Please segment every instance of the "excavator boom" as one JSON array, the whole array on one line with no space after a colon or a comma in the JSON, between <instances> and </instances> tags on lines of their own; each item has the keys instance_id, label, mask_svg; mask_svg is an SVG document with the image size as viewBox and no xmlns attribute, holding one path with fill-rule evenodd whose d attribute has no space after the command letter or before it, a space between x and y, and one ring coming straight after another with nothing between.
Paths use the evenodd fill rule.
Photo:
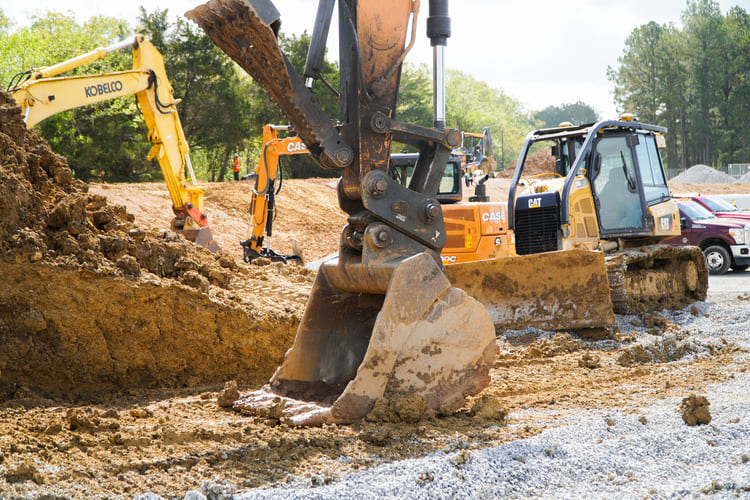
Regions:
<instances>
[{"instance_id":1,"label":"excavator boom","mask_svg":"<svg viewBox=\"0 0 750 500\"><path fill-rule=\"evenodd\" d=\"M417 394L425 399L427 413L448 413L460 408L467 396L475 394L489 383L489 371L497 348L492 322L486 310L466 293L451 286L440 264L440 251L446 240L442 213L435 197L450 151L461 143L457 130L425 128L395 120L395 109L401 66L413 40L419 6L418 0L339 0L339 46L349 48L340 52L340 125L335 127L319 106L313 92L290 65L278 46L279 13L269 0L212 0L186 13L223 50L262 85L283 112L316 161L323 167L341 169L338 191L340 206L350 217L342 233L338 258L321 266L293 346L265 390L245 396L234 406L245 411L262 415L275 405L284 421L296 425L355 421L365 416L379 400ZM416 146L421 151L411 181L403 187L388 172L393 139ZM326 31L333 11L332 0L321 0L308 62L314 70L324 47Z\"/></svg>"},{"instance_id":2,"label":"excavator boom","mask_svg":"<svg viewBox=\"0 0 750 500\"><path fill-rule=\"evenodd\" d=\"M174 98L173 90L167 78L162 56L141 34L106 48L98 48L90 52L52 66L27 72L22 80L9 89L15 100L22 108L27 127L32 127L48 117L63 111L104 101L127 95L135 95L148 128L148 137L153 145L147 159L157 159L169 192L175 215L171 228L183 234L189 239L215 252L220 250L209 229L207 216L203 212L203 189L197 185L189 154L189 148L176 107L179 101ZM56 76L104 57L112 52L131 46L133 53L133 70L100 74L76 76ZM186 178L186 170L191 178Z\"/></svg>"}]
</instances>

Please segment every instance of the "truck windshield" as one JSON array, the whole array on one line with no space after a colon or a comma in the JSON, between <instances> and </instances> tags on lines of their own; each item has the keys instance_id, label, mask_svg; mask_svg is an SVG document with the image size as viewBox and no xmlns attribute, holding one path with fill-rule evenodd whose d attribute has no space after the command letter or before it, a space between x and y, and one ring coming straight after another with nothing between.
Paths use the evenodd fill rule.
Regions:
<instances>
[{"instance_id":1,"label":"truck windshield","mask_svg":"<svg viewBox=\"0 0 750 500\"><path fill-rule=\"evenodd\" d=\"M680 210L693 221L698 220L714 218L714 215L708 210L696 202L694 201L679 201L677 203Z\"/></svg>"},{"instance_id":2,"label":"truck windshield","mask_svg":"<svg viewBox=\"0 0 750 500\"><path fill-rule=\"evenodd\" d=\"M714 212L738 212L739 210L732 204L724 199L707 196L702 196L701 200L706 205Z\"/></svg>"}]
</instances>

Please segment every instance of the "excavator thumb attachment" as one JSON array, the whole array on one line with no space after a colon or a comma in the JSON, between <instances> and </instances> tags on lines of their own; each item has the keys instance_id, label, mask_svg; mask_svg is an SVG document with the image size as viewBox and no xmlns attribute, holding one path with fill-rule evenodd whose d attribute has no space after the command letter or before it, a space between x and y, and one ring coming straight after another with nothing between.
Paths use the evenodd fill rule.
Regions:
<instances>
[{"instance_id":1,"label":"excavator thumb attachment","mask_svg":"<svg viewBox=\"0 0 750 500\"><path fill-rule=\"evenodd\" d=\"M261 390L245 395L233 405L242 412L265 416L274 416L291 425L312 425L354 422L369 414L378 398L393 399L403 395L419 395L425 399L427 415L452 413L463 405L467 396L476 394L489 384L489 372L498 349L490 319L482 306L464 292L453 287L430 255L422 253L395 264L386 293L359 293L346 290L354 278L336 261L326 263L320 269L294 343L268 385Z\"/></svg>"},{"instance_id":2,"label":"excavator thumb attachment","mask_svg":"<svg viewBox=\"0 0 750 500\"><path fill-rule=\"evenodd\" d=\"M548 330L562 330L606 326L614 324L615 320L603 253L581 250L568 250L446 266L446 272L452 284L464 290L487 308L497 329L520 329L532 327Z\"/></svg>"}]
</instances>

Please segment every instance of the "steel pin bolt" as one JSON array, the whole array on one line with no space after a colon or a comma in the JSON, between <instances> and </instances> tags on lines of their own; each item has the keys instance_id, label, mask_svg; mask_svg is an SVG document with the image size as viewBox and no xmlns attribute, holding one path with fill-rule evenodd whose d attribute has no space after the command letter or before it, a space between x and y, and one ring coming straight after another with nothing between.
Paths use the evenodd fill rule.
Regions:
<instances>
[{"instance_id":1,"label":"steel pin bolt","mask_svg":"<svg viewBox=\"0 0 750 500\"><path fill-rule=\"evenodd\" d=\"M424 207L424 213L426 218L429 223L436 218L440 213L440 207L432 202L428 201Z\"/></svg>"}]
</instances>

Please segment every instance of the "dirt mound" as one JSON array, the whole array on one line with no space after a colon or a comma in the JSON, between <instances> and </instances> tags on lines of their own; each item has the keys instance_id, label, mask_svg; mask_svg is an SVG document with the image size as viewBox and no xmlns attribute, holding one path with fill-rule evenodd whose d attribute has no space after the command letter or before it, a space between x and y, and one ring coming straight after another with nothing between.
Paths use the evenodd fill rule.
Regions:
<instances>
[{"instance_id":1,"label":"dirt mound","mask_svg":"<svg viewBox=\"0 0 750 500\"><path fill-rule=\"evenodd\" d=\"M0 92L0 208L4 215L0 223L0 320L0 399L29 391L56 396L93 397L113 390L134 387L178 386L221 382L230 378L243 382L261 382L271 373L292 341L313 275L302 268L240 266L229 255L214 255L170 232L147 231L136 227L124 207L110 205L104 196L88 194L88 185L74 179L65 159L55 154L38 134L25 128L19 108L8 94ZM268 291L259 299L247 293L261 289Z\"/></svg>"},{"instance_id":2,"label":"dirt mound","mask_svg":"<svg viewBox=\"0 0 750 500\"><path fill-rule=\"evenodd\" d=\"M670 183L734 183L735 179L730 175L719 171L706 165L698 164L689 168L685 171L670 179Z\"/></svg>"},{"instance_id":3,"label":"dirt mound","mask_svg":"<svg viewBox=\"0 0 750 500\"><path fill-rule=\"evenodd\" d=\"M543 149L532 154L527 157L524 166L523 176L527 178L533 176L546 173L554 173L555 159L548 149ZM512 161L507 168L496 174L496 177L505 178L512 178L518 161Z\"/></svg>"}]
</instances>

